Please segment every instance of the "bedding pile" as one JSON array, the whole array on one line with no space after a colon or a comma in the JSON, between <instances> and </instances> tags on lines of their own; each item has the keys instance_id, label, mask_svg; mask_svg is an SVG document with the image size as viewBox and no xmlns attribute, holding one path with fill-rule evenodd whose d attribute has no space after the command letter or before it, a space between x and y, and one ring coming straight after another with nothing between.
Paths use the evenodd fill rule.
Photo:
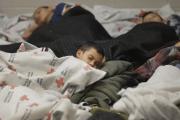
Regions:
<instances>
[{"instance_id":1,"label":"bedding pile","mask_svg":"<svg viewBox=\"0 0 180 120\"><path fill-rule=\"evenodd\" d=\"M20 15L10 18L4 14L0 14L0 108L0 120L86 120L93 115L93 109L98 107L110 111L115 111L121 116L125 116L123 120L178 120L180 117L180 88L179 84L180 78L180 50L179 45L175 46L174 43L179 42L177 37L180 37L180 17L169 4L155 10L164 18L168 20L167 25L160 23L149 23L139 24L140 16L146 9L121 9L98 5L91 8L84 6L87 10L80 7L74 8L75 12L71 12L61 19L60 24L47 24L39 28L26 40L22 39L22 34L28 26L32 24L32 14L26 14ZM106 57L108 61L99 69L93 68L86 63L74 57L77 46L86 41L96 41L99 46L103 48ZM78 15L75 14L77 11Z\"/></svg>"},{"instance_id":2,"label":"bedding pile","mask_svg":"<svg viewBox=\"0 0 180 120\"><path fill-rule=\"evenodd\" d=\"M41 119L48 115L48 112L56 112L58 116L62 114L61 111L58 115L58 111L62 110L65 110L60 107L67 107L67 111L71 110L75 112L77 111L76 107L69 100L63 100L70 97L74 93L81 91L87 86L96 82L104 76L106 72L91 67L86 63L74 57L70 56L63 57L58 59L49 48L39 48L27 51L22 51L22 45L18 53L6 53L2 51L0 53L1 70L0 75L1 84L0 97L0 104L2 108L0 111L0 118L6 120L32 119L31 120L37 119ZM70 112L65 113L63 111L63 115L68 114ZM70 119L74 119L75 114L72 118ZM64 101L66 104L64 106Z\"/></svg>"}]
</instances>

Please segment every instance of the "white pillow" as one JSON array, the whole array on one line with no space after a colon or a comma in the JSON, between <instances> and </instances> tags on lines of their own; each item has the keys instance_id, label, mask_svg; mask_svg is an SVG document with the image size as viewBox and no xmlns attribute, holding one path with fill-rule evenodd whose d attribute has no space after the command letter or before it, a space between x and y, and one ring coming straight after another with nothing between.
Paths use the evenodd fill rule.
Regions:
<instances>
[{"instance_id":1,"label":"white pillow","mask_svg":"<svg viewBox=\"0 0 180 120\"><path fill-rule=\"evenodd\" d=\"M170 4L167 4L165 5L158 9L160 10L156 11L162 16L162 18L166 19L173 14L175 14L175 12L171 6Z\"/></svg>"}]
</instances>

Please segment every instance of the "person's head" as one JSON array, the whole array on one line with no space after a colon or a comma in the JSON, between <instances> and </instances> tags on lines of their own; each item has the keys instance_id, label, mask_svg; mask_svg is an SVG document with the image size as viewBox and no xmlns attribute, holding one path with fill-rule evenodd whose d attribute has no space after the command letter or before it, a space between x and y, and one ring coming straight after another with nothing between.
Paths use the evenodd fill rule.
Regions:
<instances>
[{"instance_id":1,"label":"person's head","mask_svg":"<svg viewBox=\"0 0 180 120\"><path fill-rule=\"evenodd\" d=\"M151 11L147 12L145 12L142 16L142 22L163 22L163 19L158 13Z\"/></svg>"},{"instance_id":2,"label":"person's head","mask_svg":"<svg viewBox=\"0 0 180 120\"><path fill-rule=\"evenodd\" d=\"M48 22L49 20L49 18L53 12L53 8L50 6L42 6L40 7L39 7L35 10L33 14L33 18L36 24L40 25Z\"/></svg>"},{"instance_id":3,"label":"person's head","mask_svg":"<svg viewBox=\"0 0 180 120\"><path fill-rule=\"evenodd\" d=\"M83 44L79 47L78 48L76 52L76 57L80 59L81 60L82 60L87 63L91 66L97 68L98 68L102 65L105 60L104 54L102 49L93 42L87 42Z\"/></svg>"}]
</instances>

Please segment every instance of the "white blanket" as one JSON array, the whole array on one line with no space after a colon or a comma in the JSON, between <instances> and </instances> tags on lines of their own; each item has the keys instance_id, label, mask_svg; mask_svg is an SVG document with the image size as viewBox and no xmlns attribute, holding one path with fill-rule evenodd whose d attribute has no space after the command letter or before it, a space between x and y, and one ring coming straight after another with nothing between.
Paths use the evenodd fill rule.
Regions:
<instances>
[{"instance_id":1,"label":"white blanket","mask_svg":"<svg viewBox=\"0 0 180 120\"><path fill-rule=\"evenodd\" d=\"M64 92L67 87L75 87L76 91L80 91L80 90L84 89L85 86L93 83L102 78L105 74L105 72L94 68L90 66L86 63L72 56L68 56L59 58L57 58L51 50L47 48L40 48L36 49L24 52L14 53L6 53L2 51L0 51L0 66L1 70L0 75L0 80L4 80L7 84L22 85L31 86L31 83L39 83L40 86L44 89L53 89L60 92Z\"/></svg>"},{"instance_id":2,"label":"white blanket","mask_svg":"<svg viewBox=\"0 0 180 120\"><path fill-rule=\"evenodd\" d=\"M128 120L179 120L180 116L180 110L176 105L180 104L180 70L177 68L173 66L169 65L165 66L160 66L155 72L151 78L147 82L139 84L137 88L129 88L125 90L119 91L122 96L122 98L113 105L113 109L122 111L126 112L130 115L129 116Z\"/></svg>"},{"instance_id":3,"label":"white blanket","mask_svg":"<svg viewBox=\"0 0 180 120\"><path fill-rule=\"evenodd\" d=\"M10 18L8 18L8 17L4 15L0 15L0 45L5 44L9 44L18 42L22 42L25 40L22 37L22 35L25 30L30 25L32 20L31 18L31 14L23 14L25 15L21 14L23 15L18 15L14 17Z\"/></svg>"},{"instance_id":4,"label":"white blanket","mask_svg":"<svg viewBox=\"0 0 180 120\"><path fill-rule=\"evenodd\" d=\"M130 8L132 9L125 8L127 9L118 8L114 8L106 6L100 5L95 5L92 11L91 11L95 16L96 18L103 26L112 37L116 37L123 34L128 32L130 30L137 24L140 22L140 18L139 15L141 15L144 11L148 11L151 10L156 11L166 20L170 15L175 14L175 12L170 5L171 4L167 4L158 9L153 8L149 9L145 8L140 9Z\"/></svg>"},{"instance_id":5,"label":"white blanket","mask_svg":"<svg viewBox=\"0 0 180 120\"><path fill-rule=\"evenodd\" d=\"M38 119L45 120L85 120L91 115L86 108L83 108L83 106L78 105L71 103L70 99L65 98L61 98L63 97L57 93L57 92L49 90L43 90L43 91L35 89L31 89L27 87L21 86L13 87L15 86L5 86L0 92L0 108L1 106L0 113L0 119L3 120L40 120Z\"/></svg>"},{"instance_id":6,"label":"white blanket","mask_svg":"<svg viewBox=\"0 0 180 120\"><path fill-rule=\"evenodd\" d=\"M0 108L0 119L5 120L26 120L49 119L55 117L62 118L62 120L75 120L73 119L81 120L83 116L83 118L89 117L90 113L82 110L76 105L72 104L69 100L63 99L71 96L75 92L83 90L86 86L91 84L97 81L102 78L106 72L93 68L86 63L72 56L68 56L60 58L57 58L51 50L46 48L38 48L36 49L22 52L14 53L6 53L0 50ZM21 49L19 51L23 50L21 45Z\"/></svg>"}]
</instances>

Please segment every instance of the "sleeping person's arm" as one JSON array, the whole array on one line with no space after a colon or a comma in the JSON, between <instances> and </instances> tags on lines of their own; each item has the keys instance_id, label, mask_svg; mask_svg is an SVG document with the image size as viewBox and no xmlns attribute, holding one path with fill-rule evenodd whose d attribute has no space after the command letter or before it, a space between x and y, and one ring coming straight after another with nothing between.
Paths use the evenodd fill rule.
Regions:
<instances>
[{"instance_id":1,"label":"sleeping person's arm","mask_svg":"<svg viewBox=\"0 0 180 120\"><path fill-rule=\"evenodd\" d=\"M24 32L22 35L22 37L24 40L28 40L26 39L31 36L32 32L40 26L34 22L36 21L33 21Z\"/></svg>"}]
</instances>

